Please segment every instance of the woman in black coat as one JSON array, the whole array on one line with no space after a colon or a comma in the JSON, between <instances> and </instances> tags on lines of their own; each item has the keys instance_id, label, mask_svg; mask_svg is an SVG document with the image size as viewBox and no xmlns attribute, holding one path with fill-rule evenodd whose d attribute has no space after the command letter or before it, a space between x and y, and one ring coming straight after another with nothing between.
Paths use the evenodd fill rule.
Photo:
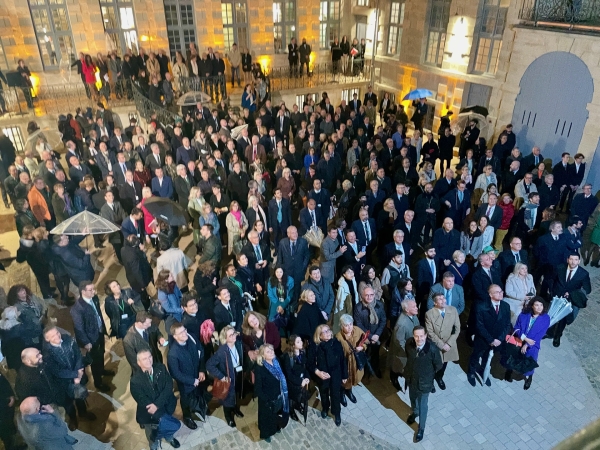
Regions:
<instances>
[{"instance_id":1,"label":"woman in black coat","mask_svg":"<svg viewBox=\"0 0 600 450\"><path fill-rule=\"evenodd\" d=\"M124 338L129 328L135 323L136 312L144 310L139 294L129 288L122 289L117 280L111 280L106 283L105 288L106 297L104 306L106 314L109 318L111 327L110 337Z\"/></svg>"},{"instance_id":2,"label":"woman in black coat","mask_svg":"<svg viewBox=\"0 0 600 450\"><path fill-rule=\"evenodd\" d=\"M304 340L308 341L312 339L313 334L316 328L321 324L325 323L325 320L316 303L315 293L311 290L306 290L301 293L299 303L298 309L295 315L293 330L293 334L300 336Z\"/></svg>"},{"instance_id":3,"label":"woman in black coat","mask_svg":"<svg viewBox=\"0 0 600 450\"><path fill-rule=\"evenodd\" d=\"M341 410L342 392L343 386L346 382L348 377L348 366L341 343L333 337L332 329L327 325L319 325L314 334L313 340L308 348L307 365L309 372L313 377L319 387L322 406L321 418L327 418L330 407L335 419L336 426L340 426L341 422L340 414Z\"/></svg>"},{"instance_id":4,"label":"woman in black coat","mask_svg":"<svg viewBox=\"0 0 600 450\"><path fill-rule=\"evenodd\" d=\"M243 358L244 356L241 342L238 338L238 333L232 326L228 325L223 328L219 334L219 338L221 345L212 357L207 361L206 366L207 371L214 377L223 381L230 380L230 384L228 394L226 398L220 401L224 408L224 413L227 424L233 428L237 427L233 416L244 417L240 409L238 399L242 397L243 377Z\"/></svg>"},{"instance_id":5,"label":"woman in black coat","mask_svg":"<svg viewBox=\"0 0 600 450\"><path fill-rule=\"evenodd\" d=\"M287 381L282 369L277 359L272 345L265 344L260 347L257 360L257 364L254 369L255 378L254 391L258 399L258 426L260 433L260 438L266 440L269 444L271 441L271 436L287 426L289 419L290 406L289 402Z\"/></svg>"},{"instance_id":6,"label":"woman in black coat","mask_svg":"<svg viewBox=\"0 0 600 450\"><path fill-rule=\"evenodd\" d=\"M206 261L198 266L193 279L194 286L197 296L196 298L198 303L199 308L206 317L214 322L215 290L216 292L218 281L218 273L213 261Z\"/></svg>"},{"instance_id":7,"label":"woman in black coat","mask_svg":"<svg viewBox=\"0 0 600 450\"><path fill-rule=\"evenodd\" d=\"M310 381L309 374L307 367L307 356L304 350L304 342L300 336L292 335L289 340L291 347L288 352L283 355L281 359L284 371L288 384L288 396L290 400L290 417L294 420L299 420L295 412L295 408L299 410L301 414L304 414L304 399L310 395L308 392L308 385Z\"/></svg>"},{"instance_id":8,"label":"woman in black coat","mask_svg":"<svg viewBox=\"0 0 600 450\"><path fill-rule=\"evenodd\" d=\"M35 217L29 207L29 202L25 199L17 199L14 204L15 212L15 218L16 226L19 236L22 236L22 230L26 225L30 225L34 227L34 228L38 228L40 225Z\"/></svg>"}]
</instances>

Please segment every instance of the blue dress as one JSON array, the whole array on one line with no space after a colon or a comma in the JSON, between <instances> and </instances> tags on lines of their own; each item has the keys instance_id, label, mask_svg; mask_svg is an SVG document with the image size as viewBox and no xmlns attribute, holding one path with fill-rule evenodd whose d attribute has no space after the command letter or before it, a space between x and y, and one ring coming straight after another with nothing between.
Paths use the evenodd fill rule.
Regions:
<instances>
[{"instance_id":1,"label":"blue dress","mask_svg":"<svg viewBox=\"0 0 600 450\"><path fill-rule=\"evenodd\" d=\"M515 336L519 337L523 334L525 334L527 338L534 340L535 344L532 346L528 346L525 356L530 356L537 361L541 342L547 331L550 325L550 318L547 313L539 315L535 321L530 326L530 321L532 316L531 313L521 313L518 317L514 329L516 331ZM534 372L533 370L522 375L526 376L532 376Z\"/></svg>"}]
</instances>

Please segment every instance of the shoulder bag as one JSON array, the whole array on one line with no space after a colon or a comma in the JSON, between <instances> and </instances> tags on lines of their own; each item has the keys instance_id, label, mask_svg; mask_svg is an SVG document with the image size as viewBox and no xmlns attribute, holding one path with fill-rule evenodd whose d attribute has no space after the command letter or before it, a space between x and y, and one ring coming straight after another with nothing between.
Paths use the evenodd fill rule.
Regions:
<instances>
[{"instance_id":1,"label":"shoulder bag","mask_svg":"<svg viewBox=\"0 0 600 450\"><path fill-rule=\"evenodd\" d=\"M219 400L224 400L228 396L231 383L229 379L228 358L226 354L226 376L227 380L223 381L215 377L213 384L212 395L215 398Z\"/></svg>"}]
</instances>

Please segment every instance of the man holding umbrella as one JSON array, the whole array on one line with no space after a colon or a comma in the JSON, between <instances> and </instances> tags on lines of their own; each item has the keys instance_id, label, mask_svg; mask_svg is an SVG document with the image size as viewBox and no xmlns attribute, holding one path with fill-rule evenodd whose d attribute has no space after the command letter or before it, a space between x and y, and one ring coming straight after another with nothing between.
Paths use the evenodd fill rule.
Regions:
<instances>
[{"instance_id":1,"label":"man holding umbrella","mask_svg":"<svg viewBox=\"0 0 600 450\"><path fill-rule=\"evenodd\" d=\"M418 101L413 99L413 107L415 107L415 110L411 119L414 124L415 130L419 130L422 135L423 131L423 122L428 110L428 106L425 98L421 98Z\"/></svg>"}]
</instances>

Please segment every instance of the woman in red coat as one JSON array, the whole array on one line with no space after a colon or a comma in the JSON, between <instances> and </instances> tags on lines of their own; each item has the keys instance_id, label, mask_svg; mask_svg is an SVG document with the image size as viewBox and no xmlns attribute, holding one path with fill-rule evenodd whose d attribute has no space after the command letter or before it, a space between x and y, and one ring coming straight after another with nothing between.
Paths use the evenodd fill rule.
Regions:
<instances>
[{"instance_id":1,"label":"woman in red coat","mask_svg":"<svg viewBox=\"0 0 600 450\"><path fill-rule=\"evenodd\" d=\"M88 87L91 94L96 101L97 99L97 92L95 84L96 80L95 71L96 71L96 67L90 55L85 55L84 60L82 63L82 72L85 82Z\"/></svg>"},{"instance_id":2,"label":"woman in red coat","mask_svg":"<svg viewBox=\"0 0 600 450\"><path fill-rule=\"evenodd\" d=\"M503 212L502 221L500 227L496 231L495 235L494 248L497 250L502 251L502 243L508 231L510 224L515 213L514 205L513 204L513 200L509 194L505 192L500 200L497 205L501 208Z\"/></svg>"}]
</instances>

